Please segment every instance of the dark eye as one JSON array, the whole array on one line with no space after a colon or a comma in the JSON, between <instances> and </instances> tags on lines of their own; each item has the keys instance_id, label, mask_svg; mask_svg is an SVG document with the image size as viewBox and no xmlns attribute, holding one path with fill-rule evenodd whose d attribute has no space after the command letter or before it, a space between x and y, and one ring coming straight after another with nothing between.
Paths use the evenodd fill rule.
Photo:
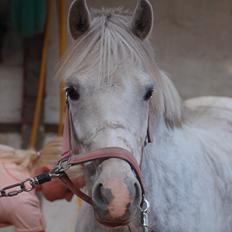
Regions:
<instances>
[{"instance_id":1,"label":"dark eye","mask_svg":"<svg viewBox=\"0 0 232 232\"><path fill-rule=\"evenodd\" d=\"M72 86L71 86L67 88L66 91L67 96L71 99L69 100L77 101L78 100L80 96L77 90Z\"/></svg>"},{"instance_id":2,"label":"dark eye","mask_svg":"<svg viewBox=\"0 0 232 232\"><path fill-rule=\"evenodd\" d=\"M144 96L144 100L147 101L150 99L153 93L153 89L148 89L145 95Z\"/></svg>"}]
</instances>

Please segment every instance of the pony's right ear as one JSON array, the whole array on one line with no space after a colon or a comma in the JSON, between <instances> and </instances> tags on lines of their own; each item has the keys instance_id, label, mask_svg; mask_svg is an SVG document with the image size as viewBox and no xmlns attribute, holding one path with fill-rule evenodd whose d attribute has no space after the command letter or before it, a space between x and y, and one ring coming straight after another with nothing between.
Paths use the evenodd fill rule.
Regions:
<instances>
[{"instance_id":1,"label":"pony's right ear","mask_svg":"<svg viewBox=\"0 0 232 232\"><path fill-rule=\"evenodd\" d=\"M71 4L69 11L68 20L68 25L70 33L73 39L75 40L82 35L89 29L90 25L90 13L88 7L86 3L86 0L74 0Z\"/></svg>"}]
</instances>

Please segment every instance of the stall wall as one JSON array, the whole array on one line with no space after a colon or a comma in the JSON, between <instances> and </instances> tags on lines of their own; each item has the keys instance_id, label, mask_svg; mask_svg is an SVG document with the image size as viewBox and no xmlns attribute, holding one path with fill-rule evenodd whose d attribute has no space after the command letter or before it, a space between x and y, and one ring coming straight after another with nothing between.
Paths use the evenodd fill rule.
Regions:
<instances>
[{"instance_id":1,"label":"stall wall","mask_svg":"<svg viewBox=\"0 0 232 232\"><path fill-rule=\"evenodd\" d=\"M175 84L181 95L185 99L191 97L203 95L221 95L232 96L232 29L231 25L232 19L232 0L151 0L155 14L154 29L151 37L158 65L163 70L168 74ZM18 66L14 66L14 69L8 71L0 66L0 103L1 107L0 116L0 122L8 121L13 122L20 122L21 86L21 72ZM59 109L58 98L59 80L53 78L58 58L58 30L55 3L53 6L53 20L49 42L49 61L47 67L47 73L48 77L47 81L46 100L46 122L50 123L54 123L58 122L58 113ZM120 0L116 1L102 0L88 0L88 4L93 7L111 6L124 6L133 10L137 2L134 0ZM71 1L66 1L66 12Z\"/></svg>"}]
</instances>

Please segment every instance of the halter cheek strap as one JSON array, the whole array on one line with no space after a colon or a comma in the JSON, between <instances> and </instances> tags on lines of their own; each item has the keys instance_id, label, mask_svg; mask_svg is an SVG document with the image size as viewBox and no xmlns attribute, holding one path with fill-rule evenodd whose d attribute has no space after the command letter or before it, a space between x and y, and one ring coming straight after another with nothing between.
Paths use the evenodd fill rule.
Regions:
<instances>
[{"instance_id":1,"label":"halter cheek strap","mask_svg":"<svg viewBox=\"0 0 232 232\"><path fill-rule=\"evenodd\" d=\"M71 115L69 115L70 113L69 104L67 99L66 100L65 120L64 122L63 139L63 152L66 154L62 156L67 156L70 154L65 152L67 151L70 151L71 147L72 149L71 138L71 123L70 121Z\"/></svg>"},{"instance_id":2,"label":"halter cheek strap","mask_svg":"<svg viewBox=\"0 0 232 232\"><path fill-rule=\"evenodd\" d=\"M63 138L63 149L64 155L62 156L66 156L70 155L66 152L69 151L74 152L73 149L72 138L75 137L75 132L73 130L73 126L72 128L73 122L72 117L70 109L70 106L68 101L68 97L66 95L66 109L64 125ZM78 147L76 147L75 150L75 154L80 152L80 148Z\"/></svg>"},{"instance_id":3,"label":"halter cheek strap","mask_svg":"<svg viewBox=\"0 0 232 232\"><path fill-rule=\"evenodd\" d=\"M153 133L152 135L153 129L153 124L152 126L153 120L152 105L150 104L152 104L150 100L149 105L148 119L147 124L147 139L148 143L152 143L153 141Z\"/></svg>"}]
</instances>

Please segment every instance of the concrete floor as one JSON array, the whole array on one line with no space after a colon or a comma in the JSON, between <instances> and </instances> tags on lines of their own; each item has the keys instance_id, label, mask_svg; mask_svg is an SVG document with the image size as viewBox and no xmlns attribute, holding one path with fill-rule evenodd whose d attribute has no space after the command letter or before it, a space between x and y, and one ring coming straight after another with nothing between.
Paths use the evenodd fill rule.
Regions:
<instances>
[{"instance_id":1,"label":"concrete floor","mask_svg":"<svg viewBox=\"0 0 232 232\"><path fill-rule=\"evenodd\" d=\"M78 208L77 199L78 198L74 197L71 202L63 201L49 202L44 199L42 199L42 205L43 213L46 225L46 232L73 232L75 231L76 219L78 215ZM15 231L14 227L6 227L8 228L0 229L0 232L15 232Z\"/></svg>"}]
</instances>

